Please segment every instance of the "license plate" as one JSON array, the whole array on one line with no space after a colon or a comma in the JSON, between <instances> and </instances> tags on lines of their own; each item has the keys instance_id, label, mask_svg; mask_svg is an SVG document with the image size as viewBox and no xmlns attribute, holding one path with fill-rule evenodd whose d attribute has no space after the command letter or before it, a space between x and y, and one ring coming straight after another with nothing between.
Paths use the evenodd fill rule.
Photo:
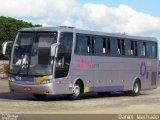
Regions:
<instances>
[{"instance_id":1,"label":"license plate","mask_svg":"<svg viewBox=\"0 0 160 120\"><path fill-rule=\"evenodd\" d=\"M33 89L30 87L24 87L24 89L23 90L27 92L31 91Z\"/></svg>"}]
</instances>

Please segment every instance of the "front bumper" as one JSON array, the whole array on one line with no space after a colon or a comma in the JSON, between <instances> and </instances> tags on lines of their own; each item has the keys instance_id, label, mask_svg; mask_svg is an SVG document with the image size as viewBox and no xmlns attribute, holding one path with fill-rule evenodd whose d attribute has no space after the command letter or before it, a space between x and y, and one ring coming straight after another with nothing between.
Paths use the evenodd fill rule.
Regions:
<instances>
[{"instance_id":1,"label":"front bumper","mask_svg":"<svg viewBox=\"0 0 160 120\"><path fill-rule=\"evenodd\" d=\"M53 83L43 84L28 85L16 83L17 82L10 82L9 80L9 85L11 93L12 92L17 92L26 93L41 94L49 94L54 95L55 93L54 88L53 90L54 86L53 88Z\"/></svg>"}]
</instances>

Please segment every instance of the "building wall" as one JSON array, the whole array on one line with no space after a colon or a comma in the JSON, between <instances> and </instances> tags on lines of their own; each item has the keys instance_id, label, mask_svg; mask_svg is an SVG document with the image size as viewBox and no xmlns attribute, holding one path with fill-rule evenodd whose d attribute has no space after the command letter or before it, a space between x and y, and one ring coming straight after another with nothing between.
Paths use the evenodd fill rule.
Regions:
<instances>
[{"instance_id":1,"label":"building wall","mask_svg":"<svg viewBox=\"0 0 160 120\"><path fill-rule=\"evenodd\" d=\"M7 74L9 65L9 60L0 60L0 77L1 79L6 78L7 78Z\"/></svg>"}]
</instances>

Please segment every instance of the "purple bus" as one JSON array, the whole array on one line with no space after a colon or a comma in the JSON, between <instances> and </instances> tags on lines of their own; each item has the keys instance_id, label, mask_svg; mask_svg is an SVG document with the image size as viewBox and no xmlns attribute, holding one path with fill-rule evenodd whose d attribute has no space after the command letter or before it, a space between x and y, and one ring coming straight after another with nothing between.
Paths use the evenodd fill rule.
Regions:
<instances>
[{"instance_id":1,"label":"purple bus","mask_svg":"<svg viewBox=\"0 0 160 120\"><path fill-rule=\"evenodd\" d=\"M38 99L42 99L46 97L46 95L57 95L64 94L68 95L72 99L76 99L80 98L82 94L90 92L96 92L101 95L109 94L115 91L122 91L132 96L137 96L141 90L153 89L157 87L158 59L158 44L156 38L148 37L131 36L123 34L118 34L98 32L93 31L81 30L70 27L59 27L51 27L29 28L20 29L14 42L10 63L9 74L9 86L11 92L16 92L31 93Z\"/></svg>"}]
</instances>

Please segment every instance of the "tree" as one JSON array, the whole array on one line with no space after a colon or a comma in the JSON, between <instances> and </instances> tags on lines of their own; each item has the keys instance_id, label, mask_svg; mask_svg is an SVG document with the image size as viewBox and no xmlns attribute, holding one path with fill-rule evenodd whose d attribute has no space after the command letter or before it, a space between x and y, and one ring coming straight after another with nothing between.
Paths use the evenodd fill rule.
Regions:
<instances>
[{"instance_id":1,"label":"tree","mask_svg":"<svg viewBox=\"0 0 160 120\"><path fill-rule=\"evenodd\" d=\"M26 22L21 20L19 20L9 17L0 16L0 50L2 46L1 46L4 41L14 41L14 40L19 29L31 27L41 27L41 25L34 25L31 23ZM9 45L7 49L7 56L9 57L11 52L12 46L13 45Z\"/></svg>"}]
</instances>

